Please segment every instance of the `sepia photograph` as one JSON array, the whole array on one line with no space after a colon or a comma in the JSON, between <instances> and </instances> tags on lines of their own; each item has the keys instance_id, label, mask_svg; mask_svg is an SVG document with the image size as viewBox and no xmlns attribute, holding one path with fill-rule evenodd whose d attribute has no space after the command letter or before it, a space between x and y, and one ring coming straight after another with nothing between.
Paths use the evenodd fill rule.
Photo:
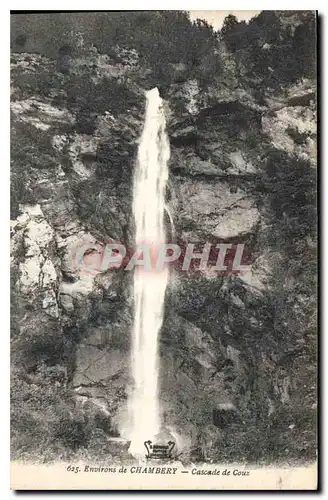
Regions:
<instances>
[{"instance_id":1,"label":"sepia photograph","mask_svg":"<svg viewBox=\"0 0 328 500\"><path fill-rule=\"evenodd\" d=\"M317 120L318 22L316 10L217 11L213 10L138 10L134 11L12 11L10 16L11 332L11 489L25 490L317 490L318 376Z\"/></svg>"}]
</instances>

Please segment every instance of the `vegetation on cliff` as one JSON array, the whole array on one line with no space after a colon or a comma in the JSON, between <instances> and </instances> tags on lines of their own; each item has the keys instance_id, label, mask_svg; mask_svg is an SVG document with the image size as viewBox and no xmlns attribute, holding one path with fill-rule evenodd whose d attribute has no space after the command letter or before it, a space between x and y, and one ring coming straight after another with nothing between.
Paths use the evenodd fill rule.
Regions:
<instances>
[{"instance_id":1,"label":"vegetation on cliff","mask_svg":"<svg viewBox=\"0 0 328 500\"><path fill-rule=\"evenodd\" d=\"M58 458L109 456L116 453L106 439L116 434L115 415L119 401L124 401L126 381L123 365L109 380L92 380L88 386L73 386L79 346L84 342L98 352L128 349L130 295L129 280L119 275L99 278L91 292L86 281L77 289L75 274L64 266L66 240L84 231L103 241L110 237L131 243L131 183L137 144L143 122L144 90L157 85L168 103L172 156L169 195L178 240L188 231L210 238L212 228L201 211L208 203L210 223L232 214L234 209L227 202L214 211L216 201L245 198L260 217L241 237L251 245L253 264L266 257L265 279L260 290L236 277L214 279L179 276L168 292L162 338L163 366L175 366L169 379L174 400L167 412L183 432L187 428L193 442L188 459L266 462L308 460L315 458L316 382L316 186L315 159L308 152L316 136L306 127L315 114L315 60L316 26L313 12L263 12L245 24L229 14L218 33L204 21L191 22L186 12L167 11L73 14L33 14L12 16L12 217L22 215L22 205L40 205L56 236L37 256L52 260L58 276L53 286L59 314L47 317L41 279L38 291L22 292L20 281L21 266L33 251L24 220L16 224L12 284L12 446L14 458L42 457L47 460ZM223 393L233 401L230 417L220 425L214 417ZM196 192L181 195L189 182ZM283 129L279 143L273 124ZM60 293L63 281L68 292ZM189 206L189 201L194 200L194 213Z\"/></svg>"}]
</instances>

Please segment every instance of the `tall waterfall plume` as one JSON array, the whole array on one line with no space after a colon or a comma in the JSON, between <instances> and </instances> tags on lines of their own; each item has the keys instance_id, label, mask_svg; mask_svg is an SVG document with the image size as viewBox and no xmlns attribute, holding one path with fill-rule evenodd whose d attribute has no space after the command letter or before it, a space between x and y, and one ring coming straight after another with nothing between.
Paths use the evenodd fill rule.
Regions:
<instances>
[{"instance_id":1,"label":"tall waterfall plume","mask_svg":"<svg viewBox=\"0 0 328 500\"><path fill-rule=\"evenodd\" d=\"M134 387L129 403L129 419L132 424L130 435L131 443L130 450L132 454L137 455L144 454L144 440L154 439L159 432L161 427L158 397L158 372L159 368L158 351L159 334L163 320L165 291L168 279L168 271L165 267L161 272L154 270L148 271L141 266L136 266L134 273L134 322L132 336L132 349L131 353ZM170 147L167 134L163 102L160 97L158 89L155 88L147 92L146 112L144 126L139 146L134 182L133 208L136 230L136 245L145 243L150 246L152 255L166 240L164 221L165 203L165 189L168 176L168 161L170 157Z\"/></svg>"}]
</instances>

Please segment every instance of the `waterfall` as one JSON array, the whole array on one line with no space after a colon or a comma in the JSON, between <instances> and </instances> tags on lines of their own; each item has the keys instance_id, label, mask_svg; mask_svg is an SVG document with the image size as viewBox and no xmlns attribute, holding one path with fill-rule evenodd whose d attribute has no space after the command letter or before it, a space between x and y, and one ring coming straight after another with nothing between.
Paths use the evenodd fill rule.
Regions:
<instances>
[{"instance_id":1,"label":"waterfall","mask_svg":"<svg viewBox=\"0 0 328 500\"><path fill-rule=\"evenodd\" d=\"M129 437L131 441L130 452L135 455L145 454L144 441L154 439L161 429L160 415L158 397L158 372L159 368L158 353L158 338L163 319L165 291L168 279L168 270L164 268L161 272L154 270L148 271L141 267L136 266L134 273L134 320L131 353L134 387L129 403L130 420L132 427ZM162 99L160 98L158 88L147 91L146 113L144 126L140 141L134 181L133 208L136 230L136 245L145 243L151 246L151 256L155 255L160 245L166 241L165 236L164 218L165 204L165 189L168 176L168 162L170 155L170 149L168 137L165 129L166 125Z\"/></svg>"}]
</instances>

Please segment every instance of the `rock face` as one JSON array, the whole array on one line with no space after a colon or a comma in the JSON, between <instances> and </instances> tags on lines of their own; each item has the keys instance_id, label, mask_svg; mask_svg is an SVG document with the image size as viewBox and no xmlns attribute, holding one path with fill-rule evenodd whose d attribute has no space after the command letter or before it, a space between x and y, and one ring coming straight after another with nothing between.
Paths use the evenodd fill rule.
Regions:
<instances>
[{"instance_id":1,"label":"rock face","mask_svg":"<svg viewBox=\"0 0 328 500\"><path fill-rule=\"evenodd\" d=\"M315 167L315 82L307 77L285 84L281 89L264 88L260 98L256 97L256 83L237 74L236 56L222 42L220 55L223 66L220 74L204 84L198 76L186 75L186 64L171 62L170 82L163 91L166 105L171 149L170 174L167 200L172 238L181 243L226 241L246 244L251 266L248 275L217 277L172 271L167 297L165 319L161 335L161 357L160 396L163 421L168 431L180 437L186 458L212 460L255 460L248 448L265 446L272 451L258 452L258 460L307 459L313 457L314 443L313 433L315 368L313 362L313 288L298 280L296 270L303 266L300 254L310 256L316 236L292 231L299 223L292 204L279 204L279 197L291 198L313 211L313 194L304 194L314 183L306 177ZM131 381L129 345L133 310L131 274L120 269L100 273L81 272L77 260L78 250L87 246L89 262L97 264L107 241L119 241L131 249L133 245L132 180L138 141L143 125L144 91L157 84L151 67L142 66L137 51L116 46L111 55L100 54L94 47L66 60L69 70L62 71L51 57L22 51L12 52L12 216L13 366L28 384L55 384L67 407L51 421L57 436L66 443L60 422L67 422L83 436L57 454L80 448L93 450L86 436L99 430L104 451L107 437L115 435ZM287 229L296 253L288 255ZM281 439L275 444L271 434L279 429ZM15 453L22 457L22 446L18 438ZM294 190L290 186L299 180L293 168L303 177ZM34 444L24 445L32 457ZM42 380L35 379L42 366ZM20 416L13 420L19 428ZM306 408L303 421L300 408ZM298 433L300 440L291 445Z\"/></svg>"}]
</instances>

